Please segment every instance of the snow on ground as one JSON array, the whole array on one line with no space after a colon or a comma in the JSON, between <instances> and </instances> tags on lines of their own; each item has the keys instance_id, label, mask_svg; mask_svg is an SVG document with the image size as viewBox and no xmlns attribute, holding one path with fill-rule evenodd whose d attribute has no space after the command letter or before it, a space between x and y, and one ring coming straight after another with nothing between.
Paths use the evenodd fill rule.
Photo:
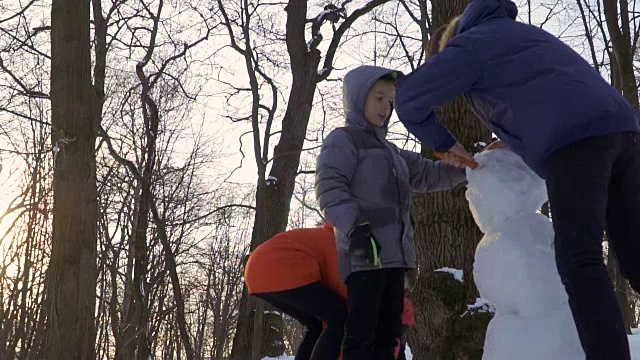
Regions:
<instances>
[{"instance_id":1,"label":"snow on ground","mask_svg":"<svg viewBox=\"0 0 640 360\"><path fill-rule=\"evenodd\" d=\"M630 345L632 356L632 360L640 360L640 329L633 329L634 335L629 336ZM294 360L294 356L288 356L285 355L275 358L266 357L262 360ZM411 360L413 358L410 350L407 346L407 350L406 354L407 360Z\"/></svg>"},{"instance_id":2,"label":"snow on ground","mask_svg":"<svg viewBox=\"0 0 640 360\"><path fill-rule=\"evenodd\" d=\"M632 356L632 360L640 360L640 329L633 329L633 333L634 335L629 336L629 339Z\"/></svg>"},{"instance_id":3,"label":"snow on ground","mask_svg":"<svg viewBox=\"0 0 640 360\"><path fill-rule=\"evenodd\" d=\"M295 360L293 356L282 355L282 356L276 358L268 357L263 358L262 360ZM405 350L405 355L407 360L412 360L413 358L412 354L408 346L407 346Z\"/></svg>"},{"instance_id":4,"label":"snow on ground","mask_svg":"<svg viewBox=\"0 0 640 360\"><path fill-rule=\"evenodd\" d=\"M268 357L263 358L262 360L295 360L293 356L282 355L282 356L276 358ZM409 348L410 347L407 347L405 353L406 359L408 360L412 360L413 358L412 354Z\"/></svg>"}]
</instances>

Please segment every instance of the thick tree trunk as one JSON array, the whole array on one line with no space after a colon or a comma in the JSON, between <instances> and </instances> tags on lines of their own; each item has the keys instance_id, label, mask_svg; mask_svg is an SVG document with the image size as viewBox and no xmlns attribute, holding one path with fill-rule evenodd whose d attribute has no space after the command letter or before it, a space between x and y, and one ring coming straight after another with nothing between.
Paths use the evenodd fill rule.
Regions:
<instances>
[{"instance_id":1,"label":"thick tree trunk","mask_svg":"<svg viewBox=\"0 0 640 360\"><path fill-rule=\"evenodd\" d=\"M420 275L413 294L416 308L416 326L410 335L409 345L416 359L433 359L464 360L481 359L483 352L484 335L489 322L492 317L492 313L483 308L467 310L472 297L467 284L456 280L450 273L430 271Z\"/></svg>"},{"instance_id":2,"label":"thick tree trunk","mask_svg":"<svg viewBox=\"0 0 640 360\"><path fill-rule=\"evenodd\" d=\"M54 0L52 4L51 25L51 67L52 144L60 150L54 158L55 167L53 182L54 193L53 220L53 237L50 263L47 276L47 325L46 358L50 360L64 359L81 360L95 358L95 302L96 294L97 210L96 189L95 126L99 120L94 111L95 98L91 81L90 30L89 1L75 0Z\"/></svg>"},{"instance_id":3,"label":"thick tree trunk","mask_svg":"<svg viewBox=\"0 0 640 360\"><path fill-rule=\"evenodd\" d=\"M415 331L412 335L416 358L436 359L481 359L484 334L490 317L485 314L462 316L466 311L468 305L474 303L478 295L472 276L475 248L482 235L477 228L468 208L464 194L465 188L461 187L449 192L430 194L416 194L414 201L414 216L416 231L416 245L421 276L414 294L416 313L423 314L416 319ZM444 267L463 270L465 283L458 283L451 275L432 272ZM464 136L451 127L462 142L467 144L471 134ZM483 129L475 129L475 140L481 140ZM460 106L462 102L456 102L455 106Z\"/></svg>"},{"instance_id":4,"label":"thick tree trunk","mask_svg":"<svg viewBox=\"0 0 640 360\"><path fill-rule=\"evenodd\" d=\"M278 233L286 230L292 197L299 165L302 148L311 112L316 86L316 75L321 53L317 51L307 52L304 32L307 10L307 1L291 0L287 6L287 45L290 57L293 81L287 108L282 123L282 130L279 141L274 150L273 164L268 177L276 181L267 183L265 178L260 179L257 187L255 220L251 246L251 250ZM241 300L238 324L234 338L231 358L235 360L251 360L251 341L253 337L253 316L255 312L256 299L250 299L245 289ZM261 315L264 329L261 356L280 356L284 350L284 344L282 338L282 318L277 314L269 311Z\"/></svg>"},{"instance_id":5,"label":"thick tree trunk","mask_svg":"<svg viewBox=\"0 0 640 360\"><path fill-rule=\"evenodd\" d=\"M413 215L415 221L418 262L421 274L414 294L416 313L416 327L411 337L416 358L425 358L436 360L481 359L486 325L492 316L488 313L466 313L467 305L475 302L477 292L472 275L475 249L482 235L478 229L471 215L464 195L465 187L460 187L449 192L415 195ZM481 141L488 142L491 134L476 118L466 103L460 98L438 111L443 122L458 138L467 149L471 149L474 143ZM463 11L467 3L467 0L433 0L433 30L438 28ZM433 271L445 267L464 270L464 284L454 280L451 275L444 273L434 273ZM423 149L426 156L432 156L429 149Z\"/></svg>"}]
</instances>

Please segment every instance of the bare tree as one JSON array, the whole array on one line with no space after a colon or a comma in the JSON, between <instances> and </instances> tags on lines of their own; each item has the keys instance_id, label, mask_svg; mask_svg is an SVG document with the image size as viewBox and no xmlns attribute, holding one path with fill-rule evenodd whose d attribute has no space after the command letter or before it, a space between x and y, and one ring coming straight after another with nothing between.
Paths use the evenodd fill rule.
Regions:
<instances>
[{"instance_id":1,"label":"bare tree","mask_svg":"<svg viewBox=\"0 0 640 360\"><path fill-rule=\"evenodd\" d=\"M376 0L368 1L348 14L347 1L341 6L326 4L323 11L312 19L307 19L309 3L305 1L289 1L286 5L244 0L237 2L218 1L218 7L229 34L230 46L242 58L249 80L249 86L235 87L236 93L248 93L251 97L251 111L246 115L235 116L235 120L247 120L251 123L255 157L258 173L256 192L256 213L251 245L251 249L287 227L290 205L317 84L326 79L332 72L334 59L343 35L357 19L389 0ZM270 330L262 336L263 313L260 302L254 313L255 303L244 291L231 357L235 359L259 358L263 355L280 355L283 348L281 319L270 312L266 314L267 321L278 323L264 327ZM272 126L278 113L280 91L274 78L268 72L268 64L278 64L279 58L273 56L269 58L263 49L255 46L255 32L264 34L272 42L285 40L287 53L284 59L290 68L292 79L287 106L282 119L278 142L271 155ZM335 30L323 57L319 48L323 37L321 29L325 23L333 23ZM284 34L274 28L274 16L283 10L287 14ZM307 41L307 24L310 24L311 36ZM263 342L265 349L260 351ZM263 85L267 90L261 91ZM260 337L267 341L259 341Z\"/></svg>"},{"instance_id":2,"label":"bare tree","mask_svg":"<svg viewBox=\"0 0 640 360\"><path fill-rule=\"evenodd\" d=\"M602 0L605 17L613 51L615 66L613 66L612 73L615 77L613 83L622 93L623 95L636 110L640 109L638 98L638 87L633 65L633 57L635 42L632 42L632 38L636 39L638 35L632 36L630 26L629 4L627 0L621 0L618 8L618 1Z\"/></svg>"},{"instance_id":3,"label":"bare tree","mask_svg":"<svg viewBox=\"0 0 640 360\"><path fill-rule=\"evenodd\" d=\"M248 297L243 286L243 262L248 251L289 226L301 227L322 222L312 197L313 156L317 142L341 116L334 65L341 53L368 62L413 70L423 62L430 32L464 7L464 1L408 1L360 0L331 3L325 0L276 2L216 0L213 7L195 0L90 1L89 5L57 0L52 18L38 16L48 5L36 0L0 6L0 158L5 166L11 157L19 164L15 177L21 179L7 215L0 218L9 229L0 239L0 360L45 359L47 319L49 353L66 358L133 359L137 358L242 359L295 351L302 333L302 326ZM478 234L461 197L462 189L444 194L416 198L420 283L415 295L418 325L410 342L416 356L477 358L484 325L460 314L476 296L469 270ZM605 4L605 0L527 1L529 9L542 13L540 26L560 26L559 34L583 49L599 71L627 96L633 95L619 58L631 54L632 74L636 74L638 28L631 4ZM218 82L228 86L227 118L248 125L258 176L257 184L246 189L212 176L219 141L189 130L199 116L217 126L222 121L199 113L203 102L212 103L203 90L210 63L228 55L242 61L227 66ZM469 146L488 137L460 101L439 111L448 126ZM220 20L228 45L205 48L216 25L210 17ZM638 323L638 294L621 295L626 301L630 326ZM465 284L454 282L449 275L430 271L447 265L465 270ZM395 123L389 136L406 147L417 146ZM81 22L61 23L62 8L76 11ZM89 217L97 219L97 226L74 226ZM97 181L97 188L76 174L83 171ZM625 288L620 276L613 274L618 291ZM66 30L77 35L61 45ZM617 36L609 29L619 16ZM318 129L312 121L317 114L323 117ZM74 322L74 328L62 334L59 330ZM455 219L455 226L440 220L446 217ZM372 21L358 28L362 16ZM238 66L247 81L238 80ZM588 35L575 36L576 27ZM580 16L564 20L573 11Z\"/></svg>"},{"instance_id":4,"label":"bare tree","mask_svg":"<svg viewBox=\"0 0 640 360\"><path fill-rule=\"evenodd\" d=\"M51 195L50 169L46 162L48 138L46 128L40 124L33 122L25 122L26 127L32 128L31 136L24 138L23 150L13 149L27 154L22 159L28 166L23 178L25 191L19 194L9 205L1 220L9 215L15 217L6 231L1 234L0 243L3 260L0 266L0 360L44 358L44 315L43 306L46 259L49 255L50 233L42 230L50 228L49 216L51 211L48 200ZM41 149L31 153L26 149Z\"/></svg>"},{"instance_id":5,"label":"bare tree","mask_svg":"<svg viewBox=\"0 0 640 360\"><path fill-rule=\"evenodd\" d=\"M209 251L204 262L206 271L207 287L204 293L203 301L205 309L209 309L210 315L201 317L202 334L207 327L210 339L209 343L210 349L206 351L204 339L198 341L201 354L208 353L211 359L220 360L226 359L231 351L233 330L237 321L238 314L243 285L243 271L242 262L250 242L253 213L236 208L231 208L221 212L219 217L220 223L213 228Z\"/></svg>"},{"instance_id":6,"label":"bare tree","mask_svg":"<svg viewBox=\"0 0 640 360\"><path fill-rule=\"evenodd\" d=\"M50 264L47 276L47 342L46 359L86 359L95 357L95 316L97 225L96 159L95 154L96 127L100 120L94 113L95 96L92 85L91 71L89 2L62 0L53 0L51 10L51 106L52 144L57 151L53 182L53 232Z\"/></svg>"},{"instance_id":7,"label":"bare tree","mask_svg":"<svg viewBox=\"0 0 640 360\"><path fill-rule=\"evenodd\" d=\"M45 337L44 284L51 243L51 185L49 101L49 42L45 32L38 30L40 24L32 16L40 5L38 1L30 1L25 3L3 4L0 9L0 92L0 173L8 175L9 183L2 185L6 192L14 192L0 218L4 229L0 236L0 256L2 260L0 267L0 359L44 359ZM9 194L3 193L5 201Z\"/></svg>"},{"instance_id":8,"label":"bare tree","mask_svg":"<svg viewBox=\"0 0 640 360\"><path fill-rule=\"evenodd\" d=\"M158 206L153 187L158 178L158 163L163 154L156 146L163 129L161 117L167 114L162 108L163 104L174 106L168 99L172 98L172 94L186 91L179 77L190 67L188 62L182 63L192 49L206 40L211 30L205 18L200 18L201 31L195 31L195 40L185 41L166 32L160 33L159 29L169 25L164 12L165 2L161 0L153 4L139 0L136 7L129 10L131 14L119 20L130 35L128 43L122 43L129 52L141 48L140 59L135 66L137 82L124 97L125 103L134 107L127 113L135 121L140 116L142 120L141 134L136 125L132 128L135 141L133 145L142 150L135 161L127 160L115 147L111 138L103 128L102 134L110 154L128 171L134 182L132 199L134 203L131 221L130 247L127 256L131 267L127 267L125 279L123 319L116 336L116 359L127 359L131 358L146 359L151 355L156 341L150 336L157 330L162 318L155 323L151 322L151 305L155 296L165 302L166 296L161 288L154 289L153 274L148 272L153 260L149 256L154 241L159 241L163 250L164 270L168 273L172 291L171 301L175 307L175 320L178 325L179 342L176 346L179 352L184 350L187 359L194 359L191 337L187 330L184 300L178 276L176 259L165 222L167 220ZM150 223L155 225L156 237L149 239ZM133 91L139 91L139 100L131 102ZM187 5L194 15L199 15L198 10ZM164 284L164 278L160 278L158 284ZM191 98L191 94L185 93L187 99ZM161 84L164 90L158 90Z\"/></svg>"}]
</instances>

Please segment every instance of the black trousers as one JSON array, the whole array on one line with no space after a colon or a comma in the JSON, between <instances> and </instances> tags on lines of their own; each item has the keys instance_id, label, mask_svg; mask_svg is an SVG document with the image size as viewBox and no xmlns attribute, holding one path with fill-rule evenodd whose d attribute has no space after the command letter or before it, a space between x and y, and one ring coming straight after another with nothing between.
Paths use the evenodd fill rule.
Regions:
<instances>
[{"instance_id":1,"label":"black trousers","mask_svg":"<svg viewBox=\"0 0 640 360\"><path fill-rule=\"evenodd\" d=\"M610 249L614 251L622 272L636 291L640 291L640 133L624 132L582 140L560 149L549 157L547 164L548 171L547 184L555 235L556 261L560 276L567 291L572 312L587 360L630 360L628 339L625 332L621 310L603 260L602 242L604 228L607 232Z\"/></svg>"},{"instance_id":2,"label":"black trousers","mask_svg":"<svg viewBox=\"0 0 640 360\"><path fill-rule=\"evenodd\" d=\"M349 276L346 283L348 291L348 314L345 337L343 344L343 360L393 360L395 347L402 334L401 316L404 304L404 276L406 269L400 268L355 272Z\"/></svg>"},{"instance_id":3,"label":"black trousers","mask_svg":"<svg viewBox=\"0 0 640 360\"><path fill-rule=\"evenodd\" d=\"M338 360L340 353L340 349L344 333L344 324L346 316L346 304L344 299L326 285L319 282L299 287L299 288L278 292L257 294L256 296L264 300L295 319L305 326L307 331L296 353L295 360ZM323 321L327 326L323 331Z\"/></svg>"}]
</instances>

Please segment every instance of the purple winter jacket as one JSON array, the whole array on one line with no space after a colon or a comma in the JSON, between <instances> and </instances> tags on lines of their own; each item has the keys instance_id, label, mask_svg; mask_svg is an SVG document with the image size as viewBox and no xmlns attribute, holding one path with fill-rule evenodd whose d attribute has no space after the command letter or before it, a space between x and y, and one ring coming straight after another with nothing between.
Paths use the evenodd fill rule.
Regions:
<instances>
[{"instance_id":1,"label":"purple winter jacket","mask_svg":"<svg viewBox=\"0 0 640 360\"><path fill-rule=\"evenodd\" d=\"M398 118L423 144L437 151L447 151L457 141L441 123L434 110L462 94L479 119L517 154L542 178L546 177L547 158L558 149L582 139L625 131L640 131L638 114L619 92L610 85L586 60L556 37L538 27L515 21L517 10L515 3L509 0L474 0L469 3L460 20L456 34L442 52L399 81L396 100Z\"/></svg>"},{"instance_id":2,"label":"purple winter jacket","mask_svg":"<svg viewBox=\"0 0 640 360\"><path fill-rule=\"evenodd\" d=\"M418 153L403 150L386 140L387 126L378 128L368 123L364 117L364 108L368 92L376 81L393 70L372 66L361 66L349 72L344 80L345 111L347 126L333 130L326 138L317 161L315 182L316 196L324 216L335 227L341 277L344 282L352 272L376 269L364 259L350 256L348 252L350 241L347 235L356 226L364 222L370 222L374 234L380 243L382 268L415 268L415 258L414 231L411 219L412 191L422 192L447 190L466 180L466 171L424 158Z\"/></svg>"}]
</instances>

